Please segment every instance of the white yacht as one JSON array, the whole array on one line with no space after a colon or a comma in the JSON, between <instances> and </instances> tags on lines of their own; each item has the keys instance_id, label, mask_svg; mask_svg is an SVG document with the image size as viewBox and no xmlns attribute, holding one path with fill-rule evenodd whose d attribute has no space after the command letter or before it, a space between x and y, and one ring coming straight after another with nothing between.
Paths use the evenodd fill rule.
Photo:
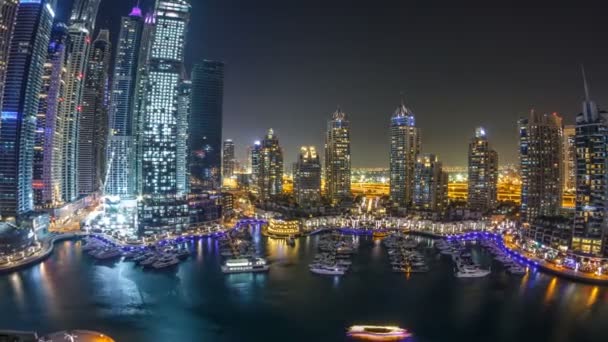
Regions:
<instances>
[{"instance_id":1,"label":"white yacht","mask_svg":"<svg viewBox=\"0 0 608 342\"><path fill-rule=\"evenodd\" d=\"M338 266L316 265L316 266L309 268L312 273L323 275L344 275L346 271L342 268Z\"/></svg>"},{"instance_id":2,"label":"white yacht","mask_svg":"<svg viewBox=\"0 0 608 342\"><path fill-rule=\"evenodd\" d=\"M269 270L269 266L264 258L250 258L248 259L230 259L226 261L224 265L221 266L222 272L227 273L238 273L261 272L265 272Z\"/></svg>"},{"instance_id":3,"label":"white yacht","mask_svg":"<svg viewBox=\"0 0 608 342\"><path fill-rule=\"evenodd\" d=\"M490 274L491 272L490 270L486 270L475 267L464 267L458 269L455 275L459 278L477 278L484 277Z\"/></svg>"}]
</instances>

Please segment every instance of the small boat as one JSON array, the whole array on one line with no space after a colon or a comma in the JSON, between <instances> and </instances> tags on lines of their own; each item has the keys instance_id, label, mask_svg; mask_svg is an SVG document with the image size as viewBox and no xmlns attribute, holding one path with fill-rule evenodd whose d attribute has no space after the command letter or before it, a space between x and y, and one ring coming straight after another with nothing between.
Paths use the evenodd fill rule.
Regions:
<instances>
[{"instance_id":1,"label":"small boat","mask_svg":"<svg viewBox=\"0 0 608 342\"><path fill-rule=\"evenodd\" d=\"M383 238L388 236L389 235L388 232L384 231L380 231L378 230L373 232L373 237L376 238Z\"/></svg>"},{"instance_id":2,"label":"small boat","mask_svg":"<svg viewBox=\"0 0 608 342\"><path fill-rule=\"evenodd\" d=\"M347 332L347 336L357 339L369 340L384 341L401 341L412 336L413 335L406 330L395 326L383 326L361 325L356 325L350 327Z\"/></svg>"},{"instance_id":3,"label":"small boat","mask_svg":"<svg viewBox=\"0 0 608 342\"><path fill-rule=\"evenodd\" d=\"M318 265L310 268L310 272L321 275L344 275L345 273L345 269L340 267L336 266L335 267L331 266Z\"/></svg>"},{"instance_id":4,"label":"small boat","mask_svg":"<svg viewBox=\"0 0 608 342\"><path fill-rule=\"evenodd\" d=\"M525 275L526 273L526 269L522 267L518 266L513 266L508 269L508 272L514 275Z\"/></svg>"},{"instance_id":5,"label":"small boat","mask_svg":"<svg viewBox=\"0 0 608 342\"><path fill-rule=\"evenodd\" d=\"M455 274L457 278L477 278L484 277L490 274L491 272L490 270L486 270L475 267L459 267Z\"/></svg>"},{"instance_id":6,"label":"small boat","mask_svg":"<svg viewBox=\"0 0 608 342\"><path fill-rule=\"evenodd\" d=\"M269 266L264 258L249 258L247 259L231 259L226 261L221 267L223 273L238 273L261 272L265 272L269 270Z\"/></svg>"}]
</instances>

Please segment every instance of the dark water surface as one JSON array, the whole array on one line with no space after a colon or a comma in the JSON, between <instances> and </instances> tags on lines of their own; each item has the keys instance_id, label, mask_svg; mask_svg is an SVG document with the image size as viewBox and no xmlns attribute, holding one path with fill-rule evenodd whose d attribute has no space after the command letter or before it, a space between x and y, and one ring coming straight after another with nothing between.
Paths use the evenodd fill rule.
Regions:
<instances>
[{"instance_id":1,"label":"dark water surface","mask_svg":"<svg viewBox=\"0 0 608 342\"><path fill-rule=\"evenodd\" d=\"M432 249L425 250L431 263L431 273L408 276L391 273L385 248L369 238L361 238L359 253L353 258L353 271L343 278L315 276L308 271L308 263L314 255L318 237L301 238L293 248L283 242L255 236L256 242L272 264L269 274L225 275L221 273L215 240L205 239L192 243L197 253L172 271L166 272L145 271L129 262L99 263L81 251L81 242L75 241L58 244L53 256L35 267L16 273L0 276L0 329L35 330L45 332L76 328L102 331L121 341L345 341L345 328L353 324L395 324L413 331L416 342L468 341L582 341L608 341L608 288L578 284L535 272L522 277L509 276L495 263L491 277L480 279L458 279L453 276L451 261L444 257L437 260ZM485 252L477 251L478 257L489 265L490 261ZM431 240L422 240L430 247Z\"/></svg>"}]
</instances>

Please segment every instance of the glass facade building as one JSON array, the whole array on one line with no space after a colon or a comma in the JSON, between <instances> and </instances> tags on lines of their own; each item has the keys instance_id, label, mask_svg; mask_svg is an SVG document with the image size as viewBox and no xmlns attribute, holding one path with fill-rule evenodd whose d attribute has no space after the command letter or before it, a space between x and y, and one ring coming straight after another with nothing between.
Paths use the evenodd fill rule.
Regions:
<instances>
[{"instance_id":1,"label":"glass facade building","mask_svg":"<svg viewBox=\"0 0 608 342\"><path fill-rule=\"evenodd\" d=\"M274 133L271 128L261 142L254 145L254 152L252 155L252 165L254 165L254 179L259 197L264 200L282 193L283 161L283 153L279 143L278 137Z\"/></svg>"},{"instance_id":2,"label":"glass facade building","mask_svg":"<svg viewBox=\"0 0 608 342\"><path fill-rule=\"evenodd\" d=\"M478 127L469 145L468 162L468 206L472 209L484 212L492 210L496 207L497 199L498 163L498 155L491 147L487 138L486 132L484 128Z\"/></svg>"},{"instance_id":3,"label":"glass facade building","mask_svg":"<svg viewBox=\"0 0 608 342\"><path fill-rule=\"evenodd\" d=\"M148 66L144 80L145 84L142 93L142 102L139 114L138 151L137 161L140 172L138 179L140 191L138 205L138 221L140 233L171 230L180 230L188 227L189 217L187 197L178 191L178 156L179 150L177 137L179 130L179 89L182 79L185 43L191 8L189 2L184 0L162 0L157 3L155 14L153 18L154 26L148 58Z\"/></svg>"},{"instance_id":4,"label":"glass facade building","mask_svg":"<svg viewBox=\"0 0 608 342\"><path fill-rule=\"evenodd\" d=\"M408 207L412 205L414 185L414 170L417 156L420 152L421 144L420 131L415 126L415 118L413 113L402 103L396 110L391 118L390 133L390 196L391 200L396 206L403 207Z\"/></svg>"},{"instance_id":5,"label":"glass facade building","mask_svg":"<svg viewBox=\"0 0 608 342\"><path fill-rule=\"evenodd\" d=\"M222 177L225 179L230 178L234 176L236 166L235 151L235 147L234 142L230 139L226 139L223 144L222 161Z\"/></svg>"},{"instance_id":6,"label":"glass facade building","mask_svg":"<svg viewBox=\"0 0 608 342\"><path fill-rule=\"evenodd\" d=\"M297 203L302 206L318 203L321 199L321 174L322 170L319 156L314 146L307 147L303 146L300 150L297 161L294 166L294 192Z\"/></svg>"},{"instance_id":7,"label":"glass facade building","mask_svg":"<svg viewBox=\"0 0 608 342\"><path fill-rule=\"evenodd\" d=\"M350 129L350 122L346 114L339 108L332 115L332 119L328 121L326 134L325 147L325 181L326 195L333 204L338 203L347 198L351 198L351 152Z\"/></svg>"},{"instance_id":8,"label":"glass facade building","mask_svg":"<svg viewBox=\"0 0 608 342\"><path fill-rule=\"evenodd\" d=\"M78 187L80 195L88 195L101 189L102 185L106 183L106 151L108 132L109 89L108 89L110 60L112 56L109 31L102 29L93 43L86 70L79 124L78 147Z\"/></svg>"},{"instance_id":9,"label":"glass facade building","mask_svg":"<svg viewBox=\"0 0 608 342\"><path fill-rule=\"evenodd\" d=\"M105 193L123 198L132 198L135 193L135 143L134 139L136 86L138 63L140 56L141 44L144 22L140 8L135 6L129 15L121 18L121 25L116 48L111 94L109 122L109 138L107 156L108 178L105 187Z\"/></svg>"},{"instance_id":10,"label":"glass facade building","mask_svg":"<svg viewBox=\"0 0 608 342\"><path fill-rule=\"evenodd\" d=\"M65 102L62 108L64 139L63 137L62 160L63 164L62 195L65 202L73 202L79 195L78 185L78 150L80 118L83 106L83 92L86 72L92 41L92 34L95 28L95 23L99 6L101 0L75 0L73 6L69 23L70 44L68 46L67 76L65 81Z\"/></svg>"},{"instance_id":11,"label":"glass facade building","mask_svg":"<svg viewBox=\"0 0 608 342\"><path fill-rule=\"evenodd\" d=\"M529 117L519 120L519 145L520 169L522 182L521 191L521 203L520 216L523 222L532 222L539 216L558 216L562 205L562 192L563 158L562 153L563 133L562 119L556 114L538 114L532 111Z\"/></svg>"},{"instance_id":12,"label":"glass facade building","mask_svg":"<svg viewBox=\"0 0 608 342\"><path fill-rule=\"evenodd\" d=\"M6 69L8 64L8 59L11 39L13 32L19 0L1 0L0 3L0 110L2 106L6 73Z\"/></svg>"},{"instance_id":13,"label":"glass facade building","mask_svg":"<svg viewBox=\"0 0 608 342\"><path fill-rule=\"evenodd\" d=\"M192 109L189 124L190 133L189 138L189 160L190 174L193 180L192 188L209 191L218 190L221 186L222 149L223 95L224 63L205 60L200 63L195 64L191 74L192 84Z\"/></svg>"},{"instance_id":14,"label":"glass facade building","mask_svg":"<svg viewBox=\"0 0 608 342\"><path fill-rule=\"evenodd\" d=\"M415 209L420 210L436 212L441 212L445 210L447 206L448 174L443 171L442 164L436 155L432 154L421 154L416 157L416 161L414 166L413 185L413 192L412 205Z\"/></svg>"},{"instance_id":15,"label":"glass facade building","mask_svg":"<svg viewBox=\"0 0 608 342\"><path fill-rule=\"evenodd\" d=\"M44 69L54 16L55 0L50 0L42 1L22 1L18 8L9 50L2 107L0 114L0 214L1 218L15 217L28 212L34 210L33 177L33 169L37 114L39 109L39 95L42 88Z\"/></svg>"},{"instance_id":16,"label":"glass facade building","mask_svg":"<svg viewBox=\"0 0 608 342\"><path fill-rule=\"evenodd\" d=\"M63 203L62 192L62 171L63 123L63 118L60 114L64 98L67 56L66 52L69 41L68 27L62 23L58 23L53 26L42 79L42 87L39 98L39 105L34 153L33 186L35 204L36 208L50 208L59 206Z\"/></svg>"},{"instance_id":17,"label":"glass facade building","mask_svg":"<svg viewBox=\"0 0 608 342\"><path fill-rule=\"evenodd\" d=\"M576 118L576 134L575 138L576 152L576 201L575 216L571 248L575 251L590 254L608 256L608 229L606 219L608 188L607 156L608 150L608 113L599 110L597 105L590 98L586 80L585 82L585 100L583 104L583 111Z\"/></svg>"}]
</instances>

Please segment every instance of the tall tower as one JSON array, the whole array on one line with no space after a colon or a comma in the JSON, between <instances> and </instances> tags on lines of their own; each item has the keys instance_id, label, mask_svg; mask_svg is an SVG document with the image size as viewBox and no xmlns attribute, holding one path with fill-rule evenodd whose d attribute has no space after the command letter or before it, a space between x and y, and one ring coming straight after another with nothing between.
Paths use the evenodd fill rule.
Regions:
<instances>
[{"instance_id":1,"label":"tall tower","mask_svg":"<svg viewBox=\"0 0 608 342\"><path fill-rule=\"evenodd\" d=\"M138 178L141 199L138 204L138 216L140 233L183 229L188 227L188 205L185 197L178 190L178 145L177 141L178 127L179 89L183 68L187 29L191 7L187 0L162 0L157 2L154 19L155 23L151 43L148 67L146 73L144 90L139 114L138 151L137 157L141 174Z\"/></svg>"},{"instance_id":2,"label":"tall tower","mask_svg":"<svg viewBox=\"0 0 608 342\"><path fill-rule=\"evenodd\" d=\"M132 9L129 15L121 18L121 27L116 48L111 94L109 122L110 128L107 155L108 178L105 187L105 193L126 198L134 196L135 192L135 145L134 138L136 86L138 63L142 46L141 42L144 23L141 9L137 6Z\"/></svg>"},{"instance_id":3,"label":"tall tower","mask_svg":"<svg viewBox=\"0 0 608 342\"><path fill-rule=\"evenodd\" d=\"M350 122L344 112L339 108L332 114L332 118L328 122L327 127L325 147L325 166L326 194L332 203L338 203L342 200L351 196L351 159L350 136Z\"/></svg>"},{"instance_id":4,"label":"tall tower","mask_svg":"<svg viewBox=\"0 0 608 342\"><path fill-rule=\"evenodd\" d=\"M306 146L301 147L297 162L295 163L294 176L294 192L296 200L299 205L303 205L312 204L320 201L321 197L321 165L319 156L314 146L306 147Z\"/></svg>"},{"instance_id":5,"label":"tall tower","mask_svg":"<svg viewBox=\"0 0 608 342\"><path fill-rule=\"evenodd\" d=\"M19 3L19 0L0 0L0 111L2 106L7 65L8 61L10 44L15 22L16 14Z\"/></svg>"},{"instance_id":6,"label":"tall tower","mask_svg":"<svg viewBox=\"0 0 608 342\"><path fill-rule=\"evenodd\" d=\"M447 173L443 172L442 165L437 156L433 154L422 154L417 156L414 167L413 196L412 203L413 207L419 210L423 210L435 212L442 212L447 206L447 190L448 178Z\"/></svg>"},{"instance_id":7,"label":"tall tower","mask_svg":"<svg viewBox=\"0 0 608 342\"><path fill-rule=\"evenodd\" d=\"M420 152L421 146L421 139L419 129L415 127L415 118L413 113L402 103L396 110L391 118L390 133L390 196L393 203L400 207L406 207L412 205L412 200L414 184L414 168L417 156Z\"/></svg>"},{"instance_id":8,"label":"tall tower","mask_svg":"<svg viewBox=\"0 0 608 342\"><path fill-rule=\"evenodd\" d=\"M188 146L189 129L188 124L191 113L192 95L192 82L184 79L179 86L178 95L177 140L177 183L178 193L180 196L184 196L188 194L190 187L188 164Z\"/></svg>"},{"instance_id":9,"label":"tall tower","mask_svg":"<svg viewBox=\"0 0 608 342\"><path fill-rule=\"evenodd\" d=\"M60 114L65 94L65 85L67 54L67 47L69 43L68 27L62 23L56 23L53 28L49 45L42 79L43 83L39 98L39 105L34 154L33 185L35 206L40 208L57 207L63 203L62 192L62 171L63 123L63 118Z\"/></svg>"},{"instance_id":10,"label":"tall tower","mask_svg":"<svg viewBox=\"0 0 608 342\"><path fill-rule=\"evenodd\" d=\"M259 192L260 199L267 199L282 193L283 161L283 154L277 137L272 129L269 129L268 133L261 142L259 151L259 159L257 169L257 185Z\"/></svg>"},{"instance_id":11,"label":"tall tower","mask_svg":"<svg viewBox=\"0 0 608 342\"><path fill-rule=\"evenodd\" d=\"M65 89L65 105L63 105L61 114L64 118L63 159L62 157L63 167L62 194L65 201L70 202L78 198L78 150L80 118L83 107L83 91L92 40L92 34L94 30L97 13L101 0L75 0L69 22L70 43L68 49L67 73Z\"/></svg>"},{"instance_id":12,"label":"tall tower","mask_svg":"<svg viewBox=\"0 0 608 342\"><path fill-rule=\"evenodd\" d=\"M468 165L468 204L471 209L483 211L488 211L495 208L497 200L498 161L498 154L491 148L487 138L485 128L479 127L475 130L475 135L469 144Z\"/></svg>"},{"instance_id":13,"label":"tall tower","mask_svg":"<svg viewBox=\"0 0 608 342\"><path fill-rule=\"evenodd\" d=\"M562 155L562 145L563 141L562 120L556 113L541 115L531 111L529 118L524 118L519 120L520 167L522 180L521 195L521 219L525 222L533 222L536 217L543 216L558 216L562 203L562 176L563 172Z\"/></svg>"},{"instance_id":14,"label":"tall tower","mask_svg":"<svg viewBox=\"0 0 608 342\"><path fill-rule=\"evenodd\" d=\"M576 186L576 146L575 141L576 129L576 125L565 125L563 132L563 143L562 150L563 162L562 160L563 168L563 175L562 179L563 183L563 193L571 193L575 192Z\"/></svg>"},{"instance_id":15,"label":"tall tower","mask_svg":"<svg viewBox=\"0 0 608 342\"><path fill-rule=\"evenodd\" d=\"M79 123L78 160L78 187L80 195L87 195L99 190L105 182L106 170L106 151L108 131L108 81L111 52L110 35L108 30L102 29L93 44L87 65L86 75L83 89L82 106Z\"/></svg>"},{"instance_id":16,"label":"tall tower","mask_svg":"<svg viewBox=\"0 0 608 342\"><path fill-rule=\"evenodd\" d=\"M223 144L222 163L222 175L224 179L230 178L234 175L235 171L236 164L235 153L235 147L234 143L232 139L226 139Z\"/></svg>"},{"instance_id":17,"label":"tall tower","mask_svg":"<svg viewBox=\"0 0 608 342\"><path fill-rule=\"evenodd\" d=\"M585 99L583 103L583 111L576 118L576 134L575 138L576 150L576 204L572 243L572 250L580 252L598 255L608 256L608 229L606 221L606 216L608 192L608 176L606 152L608 148L608 113L599 110L597 105L590 98L584 70L583 74L585 93Z\"/></svg>"},{"instance_id":18,"label":"tall tower","mask_svg":"<svg viewBox=\"0 0 608 342\"><path fill-rule=\"evenodd\" d=\"M194 181L193 187L202 190L218 190L221 185L222 124L224 63L220 62L204 60L193 67L192 74L192 114L189 121L190 134L189 139L190 161L190 173Z\"/></svg>"},{"instance_id":19,"label":"tall tower","mask_svg":"<svg viewBox=\"0 0 608 342\"><path fill-rule=\"evenodd\" d=\"M39 104L39 95L42 88L42 80L54 15L55 0L45 1L22 1L18 7L9 53L9 62L7 66L2 109L0 116L0 172L0 214L1 218L15 217L33 210L33 165L36 123Z\"/></svg>"}]
</instances>

